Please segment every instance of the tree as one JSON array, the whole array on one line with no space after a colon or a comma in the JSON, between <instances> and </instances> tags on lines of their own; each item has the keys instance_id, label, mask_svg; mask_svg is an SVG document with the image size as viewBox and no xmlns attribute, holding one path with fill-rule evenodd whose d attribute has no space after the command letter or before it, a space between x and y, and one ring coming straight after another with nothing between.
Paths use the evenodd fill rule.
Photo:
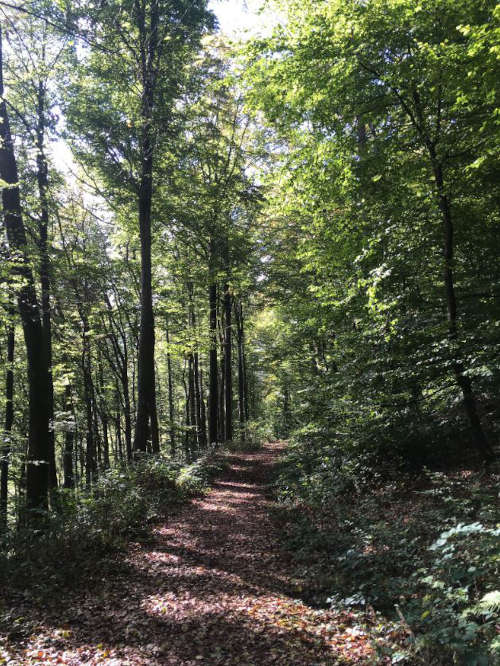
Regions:
<instances>
[{"instance_id":1,"label":"tree","mask_svg":"<svg viewBox=\"0 0 500 666\"><path fill-rule=\"evenodd\" d=\"M48 500L47 494L49 481L48 467L49 463L49 401L48 397L50 393L48 360L43 335L42 321L31 267L25 228L22 213L18 173L5 96L3 80L3 63L2 34L0 29L0 175L2 182L2 198L4 219L10 251L14 260L13 273L19 281L18 292L18 306L23 327L28 362L29 406L28 458L26 463L27 509L46 509Z\"/></svg>"},{"instance_id":2,"label":"tree","mask_svg":"<svg viewBox=\"0 0 500 666\"><path fill-rule=\"evenodd\" d=\"M175 104L183 87L186 63L198 47L201 35L213 25L213 16L207 11L205 0L187 3L172 3L161 0L137 1L125 4L114 3L92 7L88 18L93 26L90 52L79 68L80 73L68 107L71 126L78 139L81 157L99 172L116 196L122 197L123 184L127 185L129 202L135 201L138 211L138 221L141 249L141 313L138 355L138 392L136 426L133 447L136 451L147 451L149 438L153 452L159 450L154 357L155 348L151 258L152 208L154 192L154 166L155 156L175 129Z\"/></svg>"},{"instance_id":3,"label":"tree","mask_svg":"<svg viewBox=\"0 0 500 666\"><path fill-rule=\"evenodd\" d=\"M471 257L485 256L481 275L490 309L494 306L488 284L494 284L497 274L491 251L493 219L488 212L486 238L478 238L482 222L478 210L492 211L490 175L495 160L486 148L485 125L491 139L497 131L490 123L495 106L487 69L492 64L484 42L486 33L492 34L493 3L410 3L372 0L368 2L321 2L307 8L294 1L287 2L288 22L272 38L255 42L247 51L251 104L264 112L275 129L282 148L277 158L286 165L273 184L285 224L299 224L303 244L295 251L303 275L308 275L308 292L325 311L327 328L316 315L317 330L327 332L327 375L341 383L339 396L353 396L360 414L369 403L394 410L402 420L404 404L415 417L414 402L429 401L429 419L436 394L449 396L449 409L456 395L450 387L450 372L460 393L472 444L487 458L492 454L480 417L479 393L471 377L485 388L496 364L491 354L493 334L486 307L473 307L478 273ZM472 71L474 84L464 84L464 71ZM466 35L481 33L481 48ZM478 95L477 80L486 81L482 96ZM481 175L476 168L484 162L487 166ZM466 236L474 233L474 245Z\"/></svg>"}]
</instances>

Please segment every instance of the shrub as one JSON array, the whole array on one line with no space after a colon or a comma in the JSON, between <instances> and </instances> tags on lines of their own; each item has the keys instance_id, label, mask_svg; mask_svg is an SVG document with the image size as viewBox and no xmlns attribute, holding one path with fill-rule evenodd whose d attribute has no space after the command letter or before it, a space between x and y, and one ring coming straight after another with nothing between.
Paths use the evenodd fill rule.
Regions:
<instances>
[{"instance_id":1,"label":"shrub","mask_svg":"<svg viewBox=\"0 0 500 666\"><path fill-rule=\"evenodd\" d=\"M211 480L225 465L223 453L210 452L187 466L166 457L147 456L128 467L110 469L103 473L90 491L77 495L72 491L60 490L56 499L57 509L43 516L43 529L20 528L5 537L0 546L0 578L8 579L10 584L30 584L35 588L42 585L74 582L108 554L125 547L129 539L146 537L148 524L162 516L168 509L205 490Z\"/></svg>"}]
</instances>

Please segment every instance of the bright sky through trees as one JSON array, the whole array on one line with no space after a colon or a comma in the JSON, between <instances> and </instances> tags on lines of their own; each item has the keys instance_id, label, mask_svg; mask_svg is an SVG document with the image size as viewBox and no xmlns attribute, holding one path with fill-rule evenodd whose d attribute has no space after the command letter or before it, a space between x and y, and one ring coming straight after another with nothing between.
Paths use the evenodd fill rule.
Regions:
<instances>
[{"instance_id":1,"label":"bright sky through trees","mask_svg":"<svg viewBox=\"0 0 500 666\"><path fill-rule=\"evenodd\" d=\"M268 10L259 11L264 3L260 0L211 0L210 7L216 15L218 19L221 31L230 36L242 36L242 33L246 32L251 36L266 30L273 22L274 14Z\"/></svg>"}]
</instances>

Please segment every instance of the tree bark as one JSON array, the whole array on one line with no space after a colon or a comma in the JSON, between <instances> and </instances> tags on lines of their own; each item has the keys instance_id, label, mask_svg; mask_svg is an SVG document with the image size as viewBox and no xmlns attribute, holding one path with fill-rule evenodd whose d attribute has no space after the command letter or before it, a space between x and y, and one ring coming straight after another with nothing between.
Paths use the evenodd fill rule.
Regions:
<instances>
[{"instance_id":1,"label":"tree bark","mask_svg":"<svg viewBox=\"0 0 500 666\"><path fill-rule=\"evenodd\" d=\"M232 371L232 299L229 285L227 282L224 286L224 367L225 379L224 383L225 387L225 440L230 442L233 438L233 422L232 418L233 404Z\"/></svg>"},{"instance_id":2,"label":"tree bark","mask_svg":"<svg viewBox=\"0 0 500 666\"><path fill-rule=\"evenodd\" d=\"M225 379L226 375L225 366L225 343L224 320L224 309L220 308L218 331L221 361L220 361L219 384L219 394L218 398L219 404L219 416L218 427L219 437L221 440L225 440L226 429L225 428Z\"/></svg>"},{"instance_id":3,"label":"tree bark","mask_svg":"<svg viewBox=\"0 0 500 666\"><path fill-rule=\"evenodd\" d=\"M168 317L167 316L166 323L167 360L168 397L169 419L169 426L170 448L171 456L174 457L176 452L175 429L174 419L175 419L172 370L171 355L169 346L170 344L170 337Z\"/></svg>"},{"instance_id":4,"label":"tree bark","mask_svg":"<svg viewBox=\"0 0 500 666\"><path fill-rule=\"evenodd\" d=\"M210 340L209 363L209 443L213 444L219 441L218 432L218 371L217 348L217 287L214 276L209 287L209 330Z\"/></svg>"},{"instance_id":5,"label":"tree bark","mask_svg":"<svg viewBox=\"0 0 500 666\"><path fill-rule=\"evenodd\" d=\"M22 282L18 292L18 305L22 323L27 355L29 394L29 427L26 472L26 504L28 510L43 510L47 508L49 479L48 469L49 463L49 373L41 319L32 269L30 265L25 227L23 222L17 168L6 103L4 97L2 37L0 29L0 177L6 184L2 191L4 219L9 245L12 253L16 255L14 273L18 275Z\"/></svg>"},{"instance_id":6,"label":"tree bark","mask_svg":"<svg viewBox=\"0 0 500 666\"><path fill-rule=\"evenodd\" d=\"M240 436L244 442L246 439L246 421L247 419L245 407L245 370L244 347L244 329L243 310L241 301L235 304L235 313L237 336L238 358L238 408L239 414Z\"/></svg>"},{"instance_id":7,"label":"tree bark","mask_svg":"<svg viewBox=\"0 0 500 666\"><path fill-rule=\"evenodd\" d=\"M192 351L188 357L188 391L187 408L189 415L189 421L188 438L190 451L194 452L196 447L198 430L198 423L196 401L196 395L194 371L194 359Z\"/></svg>"},{"instance_id":8,"label":"tree bark","mask_svg":"<svg viewBox=\"0 0 500 666\"><path fill-rule=\"evenodd\" d=\"M193 285L190 281L188 284L189 306L189 322L192 336L195 340L194 349L192 353L193 371L193 385L194 405L196 416L196 437L199 448L205 448L206 444L206 433L203 415L202 397L200 389L199 359L196 322L196 317L194 305L193 290Z\"/></svg>"},{"instance_id":9,"label":"tree bark","mask_svg":"<svg viewBox=\"0 0 500 666\"><path fill-rule=\"evenodd\" d=\"M46 95L44 83L39 80L37 95L37 118L36 135L37 157L36 155L38 192L40 207L40 215L38 223L39 236L38 240L40 257L40 276L43 338L48 366L49 382L48 390L49 430L49 486L51 490L58 487L55 454L54 408L54 397L52 367L52 340L50 294L50 260L48 242L49 210L48 191L48 167L45 152L45 117Z\"/></svg>"},{"instance_id":10,"label":"tree bark","mask_svg":"<svg viewBox=\"0 0 500 666\"><path fill-rule=\"evenodd\" d=\"M11 434L14 418L14 406L13 402L14 394L14 361L15 339L14 307L11 295L9 292L9 301L8 314L9 318L7 330L7 360L5 384L5 410L4 427L2 435L1 461L0 470L0 534L5 533L7 529L8 505L8 482L9 462L11 447Z\"/></svg>"},{"instance_id":11,"label":"tree bark","mask_svg":"<svg viewBox=\"0 0 500 666\"><path fill-rule=\"evenodd\" d=\"M63 460L63 466L64 488L73 490L75 483L73 464L74 448L74 429L67 428L65 435L65 440ZM71 386L67 385L65 388L65 411L67 415L73 414L73 407L71 397Z\"/></svg>"},{"instance_id":12,"label":"tree bark","mask_svg":"<svg viewBox=\"0 0 500 666\"><path fill-rule=\"evenodd\" d=\"M206 411L203 384L203 372L201 367L199 367L198 374L198 381L200 401L200 427L202 435L202 442L201 446L206 449L207 443L207 434ZM198 363L199 365L199 358Z\"/></svg>"},{"instance_id":13,"label":"tree bark","mask_svg":"<svg viewBox=\"0 0 500 666\"><path fill-rule=\"evenodd\" d=\"M90 487L97 477L96 451L95 450L96 446L94 429L93 406L93 392L91 362L90 350L88 338L88 325L84 318L83 335L83 346L81 364L83 378L84 398L86 422L86 438L85 461L85 477L87 487Z\"/></svg>"},{"instance_id":14,"label":"tree bark","mask_svg":"<svg viewBox=\"0 0 500 666\"><path fill-rule=\"evenodd\" d=\"M444 236L443 255L444 260L443 269L448 326L448 335L452 356L453 370L457 384L462 392L464 408L469 421L474 445L482 456L488 460L494 458L494 453L483 429L477 408L477 404L470 377L465 374L464 366L457 349L457 303L454 282L453 262L454 256L454 228L450 200L444 186L443 169L437 158L434 146L431 143L428 147L432 163L439 207L442 219Z\"/></svg>"},{"instance_id":15,"label":"tree bark","mask_svg":"<svg viewBox=\"0 0 500 666\"><path fill-rule=\"evenodd\" d=\"M154 140L152 128L155 84L154 63L157 54L158 26L158 4L152 0L150 12L150 25L147 29L144 7L139 1L135 3L140 40L142 92L141 99L141 113L143 124L143 131L141 143L141 167L138 198L139 224L141 251L141 310L138 352L138 373L137 386L138 390L136 428L133 447L135 452L147 452L148 432L151 436L151 447L154 453L159 451L159 438L157 417L154 354L155 337L154 330L154 316L152 298L151 235L151 210L152 200Z\"/></svg>"}]
</instances>

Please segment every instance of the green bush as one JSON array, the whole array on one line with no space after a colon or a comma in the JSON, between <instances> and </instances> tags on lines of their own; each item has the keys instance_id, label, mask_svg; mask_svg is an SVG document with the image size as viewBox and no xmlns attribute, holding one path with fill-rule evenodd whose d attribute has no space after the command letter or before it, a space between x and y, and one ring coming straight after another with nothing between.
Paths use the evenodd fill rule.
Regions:
<instances>
[{"instance_id":1,"label":"green bush","mask_svg":"<svg viewBox=\"0 0 500 666\"><path fill-rule=\"evenodd\" d=\"M378 656L395 658L401 664L481 666L500 663L500 647L494 633L500 610L497 493L498 476L494 469L438 472L425 469L418 473L404 468L398 460L383 464L375 447L363 457L356 446L339 446L341 434L305 428L294 437L282 461L276 488L285 542L296 563L298 577L307 579L308 601L321 605L373 608L384 614L390 623L399 622L401 635L406 637L396 652L389 647Z\"/></svg>"},{"instance_id":2,"label":"green bush","mask_svg":"<svg viewBox=\"0 0 500 666\"><path fill-rule=\"evenodd\" d=\"M500 557L499 553L500 529L488 528L477 522L468 524L459 524L442 532L429 549L433 556L427 567L421 568L412 575L412 584L418 595L408 603L406 615L417 633L416 651L432 657L437 645L449 654L450 663L462 663L472 666L485 666L490 663L490 658L500 662L500 645L496 636L496 626L499 620L500 602L499 580L500 570Z\"/></svg>"},{"instance_id":3,"label":"green bush","mask_svg":"<svg viewBox=\"0 0 500 666\"><path fill-rule=\"evenodd\" d=\"M54 502L57 509L43 516L43 529L20 527L5 537L0 546L0 578L8 579L10 584L29 584L33 586L73 582L99 560L104 560L107 554L123 548L129 539L146 537L148 524L160 518L171 507L206 490L211 479L223 469L225 462L223 453L210 452L189 465L185 465L165 457L147 456L128 467L114 468L103 473L90 491L77 495L72 491L60 490Z\"/></svg>"}]
</instances>

